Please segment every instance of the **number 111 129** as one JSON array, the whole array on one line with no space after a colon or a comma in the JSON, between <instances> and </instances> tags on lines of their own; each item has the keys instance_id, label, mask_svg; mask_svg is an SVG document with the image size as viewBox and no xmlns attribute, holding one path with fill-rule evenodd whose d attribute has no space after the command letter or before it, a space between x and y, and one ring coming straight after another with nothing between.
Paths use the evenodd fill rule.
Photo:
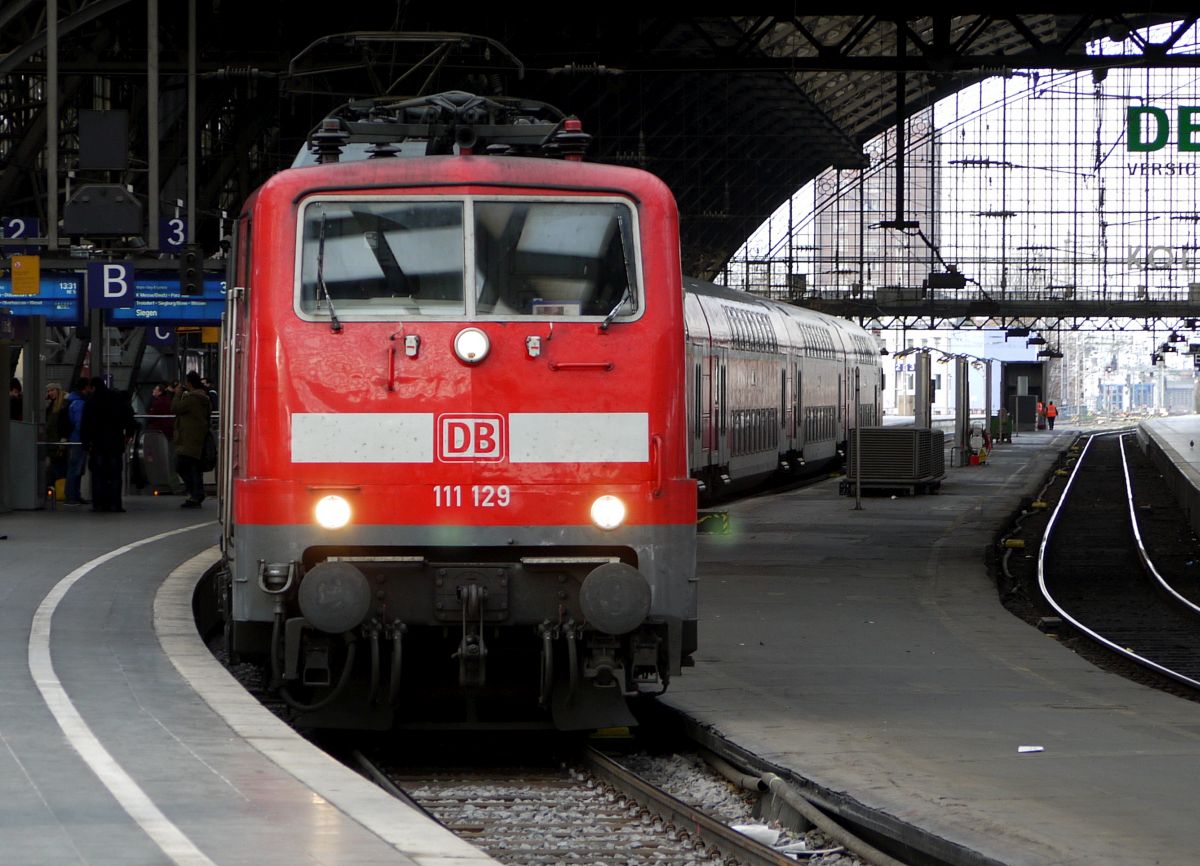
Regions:
<instances>
[{"instance_id":1,"label":"number 111 129","mask_svg":"<svg viewBox=\"0 0 1200 866\"><path fill-rule=\"evenodd\" d=\"M507 485L475 485L465 488L461 485L438 485L434 487L436 508L458 508L469 506L480 508L507 507L511 504L511 491Z\"/></svg>"}]
</instances>

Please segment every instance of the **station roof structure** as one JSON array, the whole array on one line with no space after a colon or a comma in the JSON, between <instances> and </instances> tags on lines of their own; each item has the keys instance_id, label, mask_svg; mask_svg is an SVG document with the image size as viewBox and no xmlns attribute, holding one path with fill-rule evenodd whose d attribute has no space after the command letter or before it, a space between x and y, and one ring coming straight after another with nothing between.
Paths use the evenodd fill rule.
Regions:
<instances>
[{"instance_id":1,"label":"station roof structure","mask_svg":"<svg viewBox=\"0 0 1200 866\"><path fill-rule=\"evenodd\" d=\"M736 16L723 4L691 4L692 18L649 15L645 7L621 1L590 8L565 7L552 15L499 3L486 6L409 2L338 5L300 0L235 3L223 0L159 3L125 0L7 0L0 8L0 215L46 213L47 9L57 8L59 172L78 171L80 109L127 109L130 165L111 179L148 198L147 152L156 139L162 166L158 195L165 212L185 197L189 8L196 20L197 239L211 250L218 239L220 212L233 215L246 195L272 173L290 164L322 116L347 99L385 94L404 96L454 89L543 100L580 117L593 139L590 159L642 167L664 178L680 201L684 272L708 278L717 272L754 229L798 188L828 167L862 167L864 143L905 116L983 78L1021 68L1097 69L1112 65L1200 65L1200 56L1166 54L1172 43L1135 43L1135 53L1119 58L1087 54L1086 43L1099 38L1122 40L1148 24L1179 21L1176 38L1198 17L1186 8L1131 14L1103 4L1051 4L1041 13L965 11L955 15L907 13L902 19L884 5L819 6L800 16L794 3L742 3ZM157 17L158 130L148 135L149 10Z\"/></svg>"}]
</instances>

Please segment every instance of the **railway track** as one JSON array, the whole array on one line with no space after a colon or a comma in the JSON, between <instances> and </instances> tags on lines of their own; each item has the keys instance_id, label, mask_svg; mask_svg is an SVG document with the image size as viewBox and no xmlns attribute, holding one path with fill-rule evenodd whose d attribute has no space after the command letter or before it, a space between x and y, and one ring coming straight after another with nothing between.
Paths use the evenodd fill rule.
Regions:
<instances>
[{"instance_id":1,"label":"railway track","mask_svg":"<svg viewBox=\"0 0 1200 866\"><path fill-rule=\"evenodd\" d=\"M1194 539L1165 524L1171 504L1144 455L1128 442L1129 434L1106 434L1091 437L1079 457L1043 535L1038 555L1038 579L1043 595L1060 616L1085 635L1117 655L1194 690L1200 690L1200 586L1194 567L1200 555Z\"/></svg>"},{"instance_id":2,"label":"railway track","mask_svg":"<svg viewBox=\"0 0 1200 866\"><path fill-rule=\"evenodd\" d=\"M552 863L682 864L727 863L749 866L783 866L796 861L736 831L710 815L671 796L598 751L588 747L569 765L427 772L393 767L357 752L355 761L370 777L508 866L531 866Z\"/></svg>"},{"instance_id":3,"label":"railway track","mask_svg":"<svg viewBox=\"0 0 1200 866\"><path fill-rule=\"evenodd\" d=\"M714 755L702 761L697 754L653 756L641 753L614 759L593 748L573 749L562 763L548 762L545 742L526 753L524 761L515 749L504 750L518 765L500 766L463 754L458 769L417 767L385 745L369 757L356 749L340 756L373 781L508 866L569 863L590 864L669 864L673 866L780 866L802 862L820 866L906 866L829 818L780 777L745 775ZM791 808L788 826L807 828L788 831L752 818L759 807L773 814ZM948 862L926 857L914 862L936 866Z\"/></svg>"}]
</instances>

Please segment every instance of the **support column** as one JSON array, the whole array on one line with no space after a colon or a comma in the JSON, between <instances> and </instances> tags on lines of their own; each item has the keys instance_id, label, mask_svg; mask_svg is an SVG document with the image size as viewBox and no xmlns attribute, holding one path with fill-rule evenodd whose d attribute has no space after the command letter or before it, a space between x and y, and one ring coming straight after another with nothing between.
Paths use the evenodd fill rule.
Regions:
<instances>
[{"instance_id":1,"label":"support column","mask_svg":"<svg viewBox=\"0 0 1200 866\"><path fill-rule=\"evenodd\" d=\"M89 311L88 320L91 337L90 366L90 375L104 377L107 365L106 360L107 343L104 332L104 311L99 309Z\"/></svg>"},{"instance_id":2,"label":"support column","mask_svg":"<svg viewBox=\"0 0 1200 866\"><path fill-rule=\"evenodd\" d=\"M11 317L0 312L0 366L4 373L3 389L0 393L0 513L11 510L8 490L9 486L8 469L10 445L10 402L8 386L11 375Z\"/></svg>"},{"instance_id":3,"label":"support column","mask_svg":"<svg viewBox=\"0 0 1200 866\"><path fill-rule=\"evenodd\" d=\"M196 218L197 160L196 98L197 61L196 0L188 0L188 56L187 89L187 243L194 243L196 239L195 226Z\"/></svg>"},{"instance_id":4,"label":"support column","mask_svg":"<svg viewBox=\"0 0 1200 866\"><path fill-rule=\"evenodd\" d=\"M45 228L48 250L54 252L59 246L58 226L59 215L58 198L58 124L59 120L58 81L58 0L47 0L47 62L46 107L47 128L46 143L47 207L47 224Z\"/></svg>"},{"instance_id":5,"label":"support column","mask_svg":"<svg viewBox=\"0 0 1200 866\"><path fill-rule=\"evenodd\" d=\"M160 186L159 171L159 81L158 0L147 0L147 41L148 45L147 84L147 148L148 178L147 182L148 246L153 251L159 251Z\"/></svg>"},{"instance_id":6,"label":"support column","mask_svg":"<svg viewBox=\"0 0 1200 866\"><path fill-rule=\"evenodd\" d=\"M930 428L932 424L932 389L930 355L927 350L922 350L915 353L914 425L919 428Z\"/></svg>"},{"instance_id":7,"label":"support column","mask_svg":"<svg viewBox=\"0 0 1200 866\"><path fill-rule=\"evenodd\" d=\"M967 465L969 454L970 423L969 406L969 360L964 357L955 357L955 375L956 379L955 388L956 401L955 414L956 446L958 450L960 459L960 465Z\"/></svg>"},{"instance_id":8,"label":"support column","mask_svg":"<svg viewBox=\"0 0 1200 866\"><path fill-rule=\"evenodd\" d=\"M990 358L984 361L985 368L985 430L990 432L991 428L991 421L993 413L993 362ZM997 442L1000 438L1001 431L998 427L996 437Z\"/></svg>"}]
</instances>

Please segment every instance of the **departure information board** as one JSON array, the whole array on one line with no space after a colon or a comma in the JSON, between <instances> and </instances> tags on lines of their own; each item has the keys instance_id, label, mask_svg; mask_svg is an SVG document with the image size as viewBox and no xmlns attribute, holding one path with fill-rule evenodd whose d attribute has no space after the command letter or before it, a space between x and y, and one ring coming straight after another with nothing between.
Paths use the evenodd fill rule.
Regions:
<instances>
[{"instance_id":1,"label":"departure information board","mask_svg":"<svg viewBox=\"0 0 1200 866\"><path fill-rule=\"evenodd\" d=\"M154 322L197 324L219 324L225 300L225 279L211 275L205 275L202 295L184 296L180 294L178 276L144 272L137 275L135 281L135 306L127 308L117 308L109 311L108 321L115 326L127 327ZM37 295L14 293L11 279L6 276L0 279L0 305L19 317L44 316L49 323L64 325L81 324L81 297L84 280L83 274L72 272L48 273L43 271Z\"/></svg>"}]
</instances>

